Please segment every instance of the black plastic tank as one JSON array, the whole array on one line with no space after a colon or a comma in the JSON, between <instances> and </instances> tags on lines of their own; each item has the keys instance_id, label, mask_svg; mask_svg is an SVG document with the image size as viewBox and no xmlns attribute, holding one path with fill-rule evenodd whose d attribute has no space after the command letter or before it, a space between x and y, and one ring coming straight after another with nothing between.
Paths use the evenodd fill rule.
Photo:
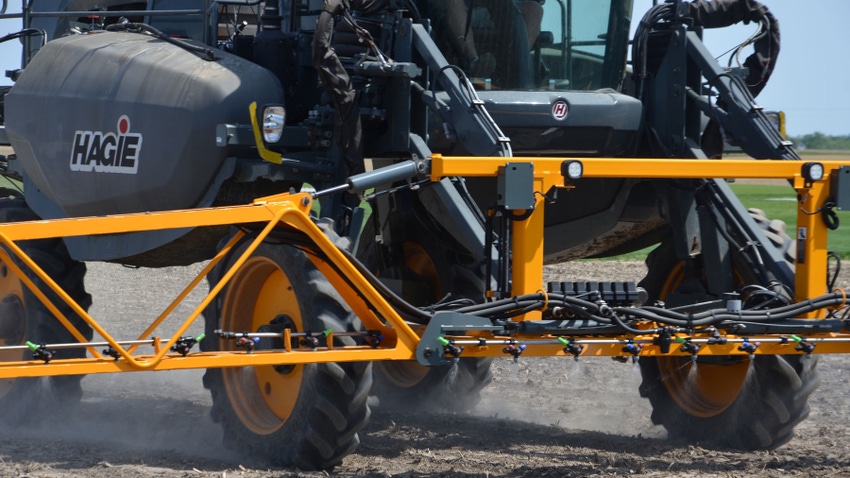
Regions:
<instances>
[{"instance_id":1,"label":"black plastic tank","mask_svg":"<svg viewBox=\"0 0 850 478\"><path fill-rule=\"evenodd\" d=\"M283 99L280 83L271 72L242 58L215 50L215 61L207 61L196 54L162 40L135 33L103 32L64 37L48 43L34 58L6 98L8 135L27 178L55 207L33 206L41 217L57 217L55 205L68 217L198 207L210 197L216 174L232 150L217 145L216 126L222 124L250 124L249 103L281 103Z\"/></svg>"}]
</instances>

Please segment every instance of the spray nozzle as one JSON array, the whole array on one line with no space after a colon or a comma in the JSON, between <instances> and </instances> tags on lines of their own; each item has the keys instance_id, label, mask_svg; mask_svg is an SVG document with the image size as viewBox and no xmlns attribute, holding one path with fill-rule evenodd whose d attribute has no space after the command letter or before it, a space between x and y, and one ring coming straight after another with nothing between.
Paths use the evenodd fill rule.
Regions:
<instances>
[{"instance_id":1,"label":"spray nozzle","mask_svg":"<svg viewBox=\"0 0 850 478\"><path fill-rule=\"evenodd\" d=\"M563 350L565 354L573 355L574 359L577 361L584 348L584 345L579 345L575 343L575 338L566 339L562 337L558 337L558 342L565 346Z\"/></svg>"},{"instance_id":2,"label":"spray nozzle","mask_svg":"<svg viewBox=\"0 0 850 478\"><path fill-rule=\"evenodd\" d=\"M384 337L379 330L369 330L366 335L364 339L369 346L374 349L378 347L384 339Z\"/></svg>"},{"instance_id":3,"label":"spray nozzle","mask_svg":"<svg viewBox=\"0 0 850 478\"><path fill-rule=\"evenodd\" d=\"M753 355L760 345L760 342L749 342L748 338L744 338L742 344L738 348L738 350L748 353L752 357Z\"/></svg>"},{"instance_id":4,"label":"spray nozzle","mask_svg":"<svg viewBox=\"0 0 850 478\"><path fill-rule=\"evenodd\" d=\"M308 332L298 341L298 345L300 345L303 347L308 347L315 350L319 347L319 336L313 334ZM326 330L322 332L322 336L327 337L330 333Z\"/></svg>"},{"instance_id":5,"label":"spray nozzle","mask_svg":"<svg viewBox=\"0 0 850 478\"><path fill-rule=\"evenodd\" d=\"M639 355L642 350L644 346L643 344L635 344L630 338L628 342L622 349L622 352L630 354L633 362L637 360L637 356ZM622 357L624 363L627 361L628 357Z\"/></svg>"},{"instance_id":6,"label":"spray nozzle","mask_svg":"<svg viewBox=\"0 0 850 478\"><path fill-rule=\"evenodd\" d=\"M34 359L39 360L43 360L45 364L49 363L52 359L54 355L52 351L49 351L44 343L38 344L28 341L26 341L25 344L31 351Z\"/></svg>"},{"instance_id":7,"label":"spray nozzle","mask_svg":"<svg viewBox=\"0 0 850 478\"><path fill-rule=\"evenodd\" d=\"M686 338L676 337L676 341L681 344L680 351L691 354L694 359L696 355L700 349L700 345L692 342L690 338Z\"/></svg>"},{"instance_id":8,"label":"spray nozzle","mask_svg":"<svg viewBox=\"0 0 850 478\"><path fill-rule=\"evenodd\" d=\"M205 334L201 334L196 337L182 337L177 340L170 350L174 352L180 353L184 357L188 355L191 350L193 346L200 342L205 336Z\"/></svg>"},{"instance_id":9,"label":"spray nozzle","mask_svg":"<svg viewBox=\"0 0 850 478\"><path fill-rule=\"evenodd\" d=\"M117 350L116 350L110 346L106 349L102 350L102 354L112 357L115 361L119 361L120 355Z\"/></svg>"},{"instance_id":10,"label":"spray nozzle","mask_svg":"<svg viewBox=\"0 0 850 478\"><path fill-rule=\"evenodd\" d=\"M299 345L303 346L308 347L314 350L318 348L319 344L319 337L315 336L308 332L306 335L299 340ZM324 331L323 334L324 336Z\"/></svg>"},{"instance_id":11,"label":"spray nozzle","mask_svg":"<svg viewBox=\"0 0 850 478\"><path fill-rule=\"evenodd\" d=\"M503 352L512 356L513 356L514 362L518 362L520 355L523 353L527 346L523 344L517 344L512 341L511 343L506 346L503 350Z\"/></svg>"},{"instance_id":12,"label":"spray nozzle","mask_svg":"<svg viewBox=\"0 0 850 478\"><path fill-rule=\"evenodd\" d=\"M246 349L248 353L251 353L260 340L258 336L253 338L247 336L245 333L244 335L235 339L235 343L237 347L241 347Z\"/></svg>"},{"instance_id":13,"label":"spray nozzle","mask_svg":"<svg viewBox=\"0 0 850 478\"><path fill-rule=\"evenodd\" d=\"M815 348L815 344L807 341L806 338L802 337L793 334L789 336L796 344L795 350L803 352L807 354L811 354Z\"/></svg>"},{"instance_id":14,"label":"spray nozzle","mask_svg":"<svg viewBox=\"0 0 850 478\"><path fill-rule=\"evenodd\" d=\"M464 348L463 346L458 347L454 345L454 341L447 339L444 337L438 337L438 340L442 347L445 356L450 356L455 359L459 358Z\"/></svg>"}]
</instances>

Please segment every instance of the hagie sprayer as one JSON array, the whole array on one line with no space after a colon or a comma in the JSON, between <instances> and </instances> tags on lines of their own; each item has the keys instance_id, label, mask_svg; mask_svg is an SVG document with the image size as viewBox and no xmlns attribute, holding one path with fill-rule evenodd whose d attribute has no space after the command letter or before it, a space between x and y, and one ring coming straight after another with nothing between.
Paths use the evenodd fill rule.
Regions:
<instances>
[{"instance_id":1,"label":"hagie sprayer","mask_svg":"<svg viewBox=\"0 0 850 478\"><path fill-rule=\"evenodd\" d=\"M468 410L491 379L493 358L611 356L638 361L653 420L675 439L749 449L771 449L786 443L808 412L807 399L818 385L817 354L850 352L850 316L845 292L836 288L826 234L839 226L835 210L850 209L850 161L803 161L754 99L772 74L779 51L778 21L755 0L673 1L652 6L631 38L632 0L147 0L30 0L19 14L24 30L3 37L23 42L22 68L8 71L15 84L3 94L4 133L13 149L0 171L9 181L0 205L0 414L7 422L35 415L52 400L79 401L85 373L201 369L227 444L258 459L309 469L329 469L353 452L369 419L369 395L415 409ZM86 261L154 267L207 263L181 294L137 337L115 337L86 312L92 300L84 286ZM646 276L602 284L565 277L543 285L543 264L618 255L652 246ZM726 181L737 178L780 178L796 191L797 223L792 230L741 204ZM721 67L701 42L703 29L753 22L752 55L735 67ZM205 277L211 289L193 313L163 333L166 318ZM726 142L740 148L749 159L721 159ZM186 334L193 322L204 320L204 335Z\"/></svg>"}]
</instances>

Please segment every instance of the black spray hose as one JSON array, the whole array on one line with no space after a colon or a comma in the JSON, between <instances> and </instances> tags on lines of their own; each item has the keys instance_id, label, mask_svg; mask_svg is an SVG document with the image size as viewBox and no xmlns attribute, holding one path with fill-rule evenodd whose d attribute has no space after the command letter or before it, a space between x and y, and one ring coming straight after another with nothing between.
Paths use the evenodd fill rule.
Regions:
<instances>
[{"instance_id":1,"label":"black spray hose","mask_svg":"<svg viewBox=\"0 0 850 478\"><path fill-rule=\"evenodd\" d=\"M673 313L667 310L653 307L637 308L615 308L614 311L618 314L635 317L660 323L684 327L695 327L704 326L726 322L745 321L768 323L790 319L805 313L821 309L826 307L840 305L846 303L846 298L843 292L835 292L812 299L782 307L760 311L744 311L733 312L722 310L711 310L695 314Z\"/></svg>"},{"instance_id":2,"label":"black spray hose","mask_svg":"<svg viewBox=\"0 0 850 478\"><path fill-rule=\"evenodd\" d=\"M403 318L408 321L420 324L427 324L433 315L412 305L396 294L381 281L347 250L339 249L343 254L368 281L377 291L383 297L384 297ZM345 277L342 273L340 277Z\"/></svg>"},{"instance_id":3,"label":"black spray hose","mask_svg":"<svg viewBox=\"0 0 850 478\"><path fill-rule=\"evenodd\" d=\"M421 324L426 324L430 321L432 314L416 307L407 302L391 290L346 249L337 248L358 271L376 290L379 294L387 300L405 321ZM271 233L266 241L272 239L298 247L307 253L311 254L323 260L338 273L339 277L347 282L355 291L358 287L331 261L327 257L303 232L292 230L276 230Z\"/></svg>"}]
</instances>

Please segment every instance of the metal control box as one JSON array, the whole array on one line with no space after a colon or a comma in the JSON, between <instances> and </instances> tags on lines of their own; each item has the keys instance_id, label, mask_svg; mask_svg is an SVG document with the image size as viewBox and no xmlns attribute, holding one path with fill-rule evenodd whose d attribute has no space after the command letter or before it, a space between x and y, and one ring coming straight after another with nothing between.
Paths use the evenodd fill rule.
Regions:
<instances>
[{"instance_id":1,"label":"metal control box","mask_svg":"<svg viewBox=\"0 0 850 478\"><path fill-rule=\"evenodd\" d=\"M843 166L835 170L831 175L831 179L832 183L831 192L837 208L840 210L846 211L850 210L850 167Z\"/></svg>"},{"instance_id":2,"label":"metal control box","mask_svg":"<svg viewBox=\"0 0 850 478\"><path fill-rule=\"evenodd\" d=\"M503 207L507 210L525 210L532 209L534 205L534 177L533 163L514 163L508 162L504 167L500 167L497 182L497 205Z\"/></svg>"}]
</instances>

